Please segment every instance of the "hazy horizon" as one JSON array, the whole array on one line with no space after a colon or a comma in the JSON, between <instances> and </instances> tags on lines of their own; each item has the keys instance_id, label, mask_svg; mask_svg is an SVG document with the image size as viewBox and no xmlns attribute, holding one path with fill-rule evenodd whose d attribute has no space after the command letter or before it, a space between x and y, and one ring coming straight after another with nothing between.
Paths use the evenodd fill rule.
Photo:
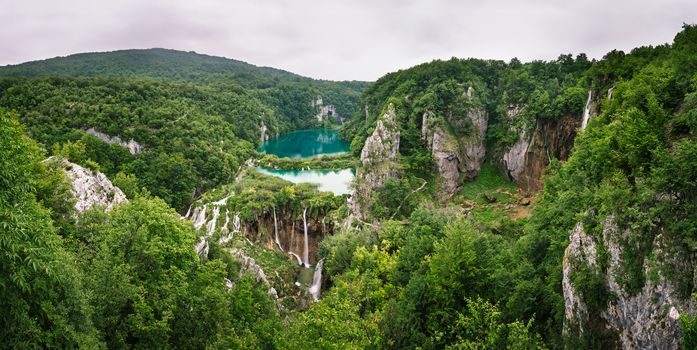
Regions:
<instances>
[{"instance_id":1,"label":"hazy horizon","mask_svg":"<svg viewBox=\"0 0 697 350\"><path fill-rule=\"evenodd\" d=\"M387 73L437 59L448 59L452 57L509 60L515 56L523 61L556 59L560 54L584 54L597 60L613 49L628 51L636 47L669 43L685 23L694 23L697 12L697 2L674 0L662 2L636 1L605 2L597 0L560 3L549 0L540 0L523 2L510 0L461 2L452 0L424 1L328 1L306 0L289 3L279 0L253 2L208 0L195 3L159 0L146 3L130 0L113 3L98 3L81 0L71 0L59 3L35 0L16 2L0 0L4 10L0 15L6 29L0 33L0 65L16 64L85 52L100 52L130 49L165 48L241 60L254 65L273 67L316 79L373 81Z\"/></svg>"}]
</instances>

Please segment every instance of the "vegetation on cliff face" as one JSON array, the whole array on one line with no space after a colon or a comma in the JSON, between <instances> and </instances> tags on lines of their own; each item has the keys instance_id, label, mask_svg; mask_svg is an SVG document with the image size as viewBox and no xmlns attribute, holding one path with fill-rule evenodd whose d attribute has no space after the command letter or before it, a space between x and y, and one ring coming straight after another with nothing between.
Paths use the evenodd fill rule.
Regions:
<instances>
[{"instance_id":1,"label":"vegetation on cliff face","mask_svg":"<svg viewBox=\"0 0 697 350\"><path fill-rule=\"evenodd\" d=\"M412 164L425 147L420 147L419 121L423 111L416 108L420 96L427 96L438 84L436 71L449 78L463 73L464 77L444 94L462 95L462 86L487 89L482 98L490 115L489 152L511 141L506 134L508 118L499 108L518 103L522 111L516 116L529 126L535 119L559 117L567 113L580 113L589 87L595 96L603 95L598 115L592 116L587 130L577 138L571 157L566 163L553 162L543 190L529 218L490 225L475 211L461 219L455 212L438 221L424 225L417 219L426 214L438 217L431 195L421 192L414 196L431 203L406 215L408 226L386 222L376 229L370 229L367 238L338 238L356 233L342 233L326 242L327 268L337 270L330 279L344 282L333 286L367 284L371 289L363 298L362 319L373 320L381 330L381 345L388 348L441 348L473 333L448 333L458 312L467 312L478 297L495 305L504 322L523 322L530 342L540 338L548 347L618 347L617 336L605 331L600 314L611 296L602 274L608 273L607 252L601 254L601 275L576 276L574 282L588 304L595 328L563 337L564 305L562 286L562 261L570 230L580 221L597 236L602 228L600 224L611 213L618 221L621 229L632 233L622 241L624 252L619 265L612 268L623 289L631 296L656 276L656 271L680 286L675 297L686 299L695 291L693 263L695 218L694 184L697 179L694 157L694 98L697 82L694 68L697 38L695 26L685 26L672 45L637 49L628 54L612 52L603 60L592 64L581 59L570 61L563 56L555 63L506 64L473 60L434 62L386 76L368 89L364 100L370 110L393 102L401 125L401 160L406 173L393 181L405 184L418 173ZM356 147L374 122L369 118L356 118L344 130L349 135L355 135ZM659 234L670 243L670 254L678 263L662 260L651 244ZM571 64L573 74L544 76L542 66L559 73L566 64ZM540 83L543 87L566 86L555 94L534 87ZM448 103L445 110L436 105L429 107L444 114L457 114ZM377 195L397 193L393 187L384 186ZM367 253L374 265L361 270ZM643 269L645 258L656 268L653 272ZM476 200L467 185L462 190L470 200ZM461 197L457 195L446 203L451 209ZM686 341L693 331L684 320ZM476 69L491 69L492 73L478 75ZM401 193L418 188L416 182ZM612 86L611 97L604 98ZM452 282L446 272L452 270Z\"/></svg>"},{"instance_id":2,"label":"vegetation on cliff face","mask_svg":"<svg viewBox=\"0 0 697 350\"><path fill-rule=\"evenodd\" d=\"M141 58L130 71L118 63L136 56L88 55L6 69L3 74L20 77L58 72L71 77L6 78L0 84L0 125L0 302L3 312L0 329L3 345L12 348L213 348L274 349L286 348L470 349L619 348L618 332L604 326L603 311L618 296L612 294L605 275L613 273L623 292L632 295L662 276L678 286L675 297L689 301L695 291L694 252L697 247L697 141L697 27L686 25L672 45L638 48L627 54L615 50L597 63L564 54L554 61L529 63L470 60L436 61L388 75L366 89L360 109L352 97L363 85L350 83L336 85L351 106L354 117L343 129L357 153L388 105L392 103L400 139L396 161L399 169L370 194L378 205L371 207L372 222L351 220L346 198L265 176L241 166L255 153L261 122L275 133L316 123L308 101L322 84L269 68L258 71L237 62L238 68L219 68L211 57L209 69L188 74ZM519 140L519 132L542 120L581 114L589 88L598 99L588 126L577 138L568 161L552 160L542 193L530 198L497 172L497 153ZM487 148L489 159L477 179L462 186L453 197L439 196L434 182L433 159L422 138L421 119L427 110L443 119L449 132L464 138L472 130L458 118L472 108L484 109L489 117ZM335 228L317 247L317 259L324 259L323 296L309 306L298 301L290 282L297 267L292 259L268 245L271 232L258 229L282 211L294 220L306 209L311 220L326 218ZM588 308L589 323L583 333L571 327L564 331L565 308L562 265L570 231L580 223L588 235L599 242L608 216L612 216L623 236L621 260L613 267L609 248L598 244L596 269L579 269L570 279ZM43 162L48 150L90 168L101 170L123 189L130 200L108 212L95 208L78 215L71 208L68 182L60 172ZM222 243L215 234L207 254L197 255L194 245L203 233L179 215L195 197L192 210L235 193L219 209L229 209L257 230ZM268 287L248 274L239 274L241 263L229 253L234 247L254 257L278 290L281 302L270 297ZM697 338L693 306L680 311L682 346L689 349ZM90 126L112 136L137 140L144 150L136 154L85 132ZM659 237L669 243L670 260L662 259L652 244ZM261 158L280 167L300 165L292 161ZM351 157L337 157L331 162L351 162ZM471 87L476 97L466 98Z\"/></svg>"}]
</instances>

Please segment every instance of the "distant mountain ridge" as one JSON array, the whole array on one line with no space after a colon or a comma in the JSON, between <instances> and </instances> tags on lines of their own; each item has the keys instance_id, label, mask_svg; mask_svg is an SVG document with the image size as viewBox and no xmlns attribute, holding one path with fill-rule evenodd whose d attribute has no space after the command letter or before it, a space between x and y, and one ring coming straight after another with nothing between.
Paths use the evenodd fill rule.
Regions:
<instances>
[{"instance_id":1,"label":"distant mountain ridge","mask_svg":"<svg viewBox=\"0 0 697 350\"><path fill-rule=\"evenodd\" d=\"M233 81L243 86L262 88L282 82L304 82L321 81L276 68L256 66L243 61L222 57L162 48L152 48L148 49L132 49L102 52L79 53L0 67L0 77L33 77L56 76L81 77L112 77L169 79L200 83L221 80Z\"/></svg>"}]
</instances>

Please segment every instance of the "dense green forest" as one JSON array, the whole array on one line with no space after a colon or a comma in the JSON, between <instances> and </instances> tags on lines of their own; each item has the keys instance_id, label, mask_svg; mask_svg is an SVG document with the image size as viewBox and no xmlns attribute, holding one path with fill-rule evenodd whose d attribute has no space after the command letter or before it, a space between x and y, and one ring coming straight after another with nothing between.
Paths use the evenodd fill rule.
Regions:
<instances>
[{"instance_id":1,"label":"dense green forest","mask_svg":"<svg viewBox=\"0 0 697 350\"><path fill-rule=\"evenodd\" d=\"M643 287L669 279L681 300L694 299L697 288L693 262L697 239L697 26L685 25L672 44L611 52L597 62L582 55L562 55L554 61L512 62L471 59L435 61L386 75L374 83L316 81L276 69L255 67L239 61L161 49L78 55L0 68L0 310L0 345L8 348L359 349L621 349L621 335L604 326L605 309L615 298L608 276L629 296L639 295ZM388 109L394 108L400 137L397 172L375 191L376 200L363 220L353 217L346 196L334 196L311 185L296 185L255 172L248 158L286 169L354 166L365 144ZM531 132L544 122L582 116L590 90L596 113L575 138L567 160L549 159L542 192L528 194L509 178L498 160L517 141L521 131ZM487 113L486 158L474 179L465 181L451 197L440 194L435 161L423 135L424 114L442 116L447 131L462 139L473 133L473 124L460 116L474 109ZM309 216L318 227L333 227L318 245L316 258L324 264L321 300L307 303L292 281L300 269L286 253L259 242L273 242L261 228L263 221L284 211L292 218ZM278 159L255 151L262 139L262 122L271 135L290 130L335 125L337 120L319 122L311 102L319 94L349 120L340 127L354 154L307 160ZM57 155L106 175L130 199L109 211L99 207L76 213L67 176L43 159ZM599 242L594 266L571 273L571 282L587 305L587 329L568 327L562 281L569 236L577 226ZM193 249L205 231L179 215L223 199L218 210L236 211L242 223L259 230L221 243L219 230L203 255ZM685 349L697 348L697 319L693 310L680 313L679 345ZM228 253L245 249L265 271L279 298L272 298L266 285L241 269L250 263ZM138 143L143 149L136 153L87 132L90 128ZM617 226L622 254L617 258L606 238L610 221ZM656 241L664 242L660 253L652 248ZM228 229L219 220L212 229Z\"/></svg>"},{"instance_id":2,"label":"dense green forest","mask_svg":"<svg viewBox=\"0 0 697 350\"><path fill-rule=\"evenodd\" d=\"M322 95L325 104L334 104L338 114L349 116L358 108L363 82L334 82L313 80L270 68L260 68L238 61L170 50L152 49L78 55L4 67L0 71L0 79L0 106L18 113L34 139L44 144L52 155L60 148L68 158L81 164L88 162L111 177L131 178L180 212L206 190L230 181L241 165L252 156L262 137L262 124L268 137L285 131L330 125L331 121L319 122L315 117L317 111L310 102ZM125 141L135 139L145 151L132 156L121 146L106 144L94 136L84 133L90 128Z\"/></svg>"}]
</instances>

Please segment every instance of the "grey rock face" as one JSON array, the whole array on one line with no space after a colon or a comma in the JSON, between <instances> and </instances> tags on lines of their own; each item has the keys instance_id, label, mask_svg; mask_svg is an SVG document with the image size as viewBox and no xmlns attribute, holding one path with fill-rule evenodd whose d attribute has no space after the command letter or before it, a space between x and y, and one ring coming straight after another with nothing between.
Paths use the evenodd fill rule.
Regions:
<instances>
[{"instance_id":1,"label":"grey rock face","mask_svg":"<svg viewBox=\"0 0 697 350\"><path fill-rule=\"evenodd\" d=\"M467 112L467 116L474 127L473 133L462 140L462 146L464 159L461 163L461 172L465 175L465 179L469 180L479 175L481 166L486 154L486 133L488 126L488 119L486 113L483 109L478 109ZM468 96L472 95L472 87L468 91Z\"/></svg>"},{"instance_id":2,"label":"grey rock face","mask_svg":"<svg viewBox=\"0 0 697 350\"><path fill-rule=\"evenodd\" d=\"M237 249L233 248L230 252L232 256L240 260L242 264L241 265L239 273L240 276L246 273L250 273L254 277L257 282L261 282L268 288L267 293L272 299L277 300L278 296L276 289L272 287L265 273L262 268L258 265L254 259L248 256L241 251Z\"/></svg>"},{"instance_id":3,"label":"grey rock face","mask_svg":"<svg viewBox=\"0 0 697 350\"><path fill-rule=\"evenodd\" d=\"M385 114L378 119L376 127L370 137L368 137L362 150L360 160L361 164L356 175L356 190L351 200L352 211L358 218L364 218L364 211L371 203L373 190L381 188L386 180L397 176L397 161L399 149L400 138L400 134L396 119L396 112L393 105L389 105Z\"/></svg>"},{"instance_id":4,"label":"grey rock face","mask_svg":"<svg viewBox=\"0 0 697 350\"><path fill-rule=\"evenodd\" d=\"M334 106L330 104L324 106L322 96L318 96L313 100L311 102L311 106L318 109L318 111L315 117L319 122L321 122L332 116L336 116L339 120L343 120L336 111Z\"/></svg>"},{"instance_id":5,"label":"grey rock face","mask_svg":"<svg viewBox=\"0 0 697 350\"><path fill-rule=\"evenodd\" d=\"M377 121L376 127L370 137L368 137L362 150L360 160L362 164L380 163L384 161L396 159L398 153L399 147L400 136L398 127L396 123L396 113L393 105L389 105L387 112Z\"/></svg>"},{"instance_id":6,"label":"grey rock face","mask_svg":"<svg viewBox=\"0 0 697 350\"><path fill-rule=\"evenodd\" d=\"M443 191L450 195L456 192L460 184L460 172L459 168L462 156L457 138L446 131L442 125L443 121L428 110L422 117L422 136L431 150L431 154L441 179L440 186Z\"/></svg>"},{"instance_id":7,"label":"grey rock face","mask_svg":"<svg viewBox=\"0 0 697 350\"><path fill-rule=\"evenodd\" d=\"M580 331L583 332L583 325L588 322L588 310L587 306L582 300L580 294L573 285L571 281L572 270L581 265L596 267L597 265L596 258L597 254L596 245L592 238L586 234L581 223L578 223L570 233L569 244L566 249L563 261L563 272L562 285L565 303L565 327L580 327Z\"/></svg>"},{"instance_id":8,"label":"grey rock face","mask_svg":"<svg viewBox=\"0 0 697 350\"><path fill-rule=\"evenodd\" d=\"M120 137L116 136L113 137L106 134L98 131L93 128L91 128L85 131L86 133L97 137L110 144L118 144L128 149L131 154L134 155L142 151L143 147L134 140L132 139L126 142L121 139Z\"/></svg>"},{"instance_id":9,"label":"grey rock face","mask_svg":"<svg viewBox=\"0 0 697 350\"><path fill-rule=\"evenodd\" d=\"M572 282L573 274L581 268L587 267L599 274L604 274L608 290L612 295L605 309L601 311L600 316L606 327L613 330L618 334L621 348L628 349L679 349L681 333L678 317L683 312L695 313L695 300L679 298L676 284L664 277L660 270L656 271L657 279L648 278L640 291L632 295L622 289L616 278L623 273L624 248L622 242L626 241L630 232L620 231L616 224L613 216L609 216L603 224L602 236L599 241L585 233L580 223L570 234L570 243L565 252L562 284L565 302L565 331L576 331L582 333L587 330L589 318L587 307L578 291ZM673 264L687 271L694 270L694 261L676 261L675 254L669 253L669 245L662 236L658 235L653 241L652 252L653 257L657 262ZM599 243L604 246L608 254L607 271L599 271L597 260ZM653 271L649 261L645 258L643 264L644 271Z\"/></svg>"},{"instance_id":10,"label":"grey rock face","mask_svg":"<svg viewBox=\"0 0 697 350\"><path fill-rule=\"evenodd\" d=\"M519 134L519 139L503 156L503 162L507 170L509 176L513 181L519 182L524 171L525 167L526 156L529 146L529 142L523 130Z\"/></svg>"},{"instance_id":11,"label":"grey rock face","mask_svg":"<svg viewBox=\"0 0 697 350\"><path fill-rule=\"evenodd\" d=\"M422 138L426 141L436 165L437 170L441 177L440 188L448 195L454 194L459 188L463 180L470 180L478 176L483 161L486 154L485 136L488 125L488 121L485 111L478 109L474 109L467 112L466 117L473 127L469 134L461 137L452 134L445 125L448 121L444 118L437 116L431 111L425 112L422 118ZM470 86L467 92L468 98L472 99L473 90Z\"/></svg>"},{"instance_id":12,"label":"grey rock face","mask_svg":"<svg viewBox=\"0 0 697 350\"><path fill-rule=\"evenodd\" d=\"M114 186L108 178L103 174L70 162L64 158L58 157L51 157L45 161L58 163L64 170L71 182L72 188L71 192L76 199L75 210L80 213L96 205L104 207L107 211L112 209L117 203L127 202L126 196L118 187Z\"/></svg>"},{"instance_id":13,"label":"grey rock face","mask_svg":"<svg viewBox=\"0 0 697 350\"><path fill-rule=\"evenodd\" d=\"M263 143L267 141L268 141L269 137L268 133L268 129L264 122L262 120L260 128L260 142Z\"/></svg>"},{"instance_id":14,"label":"grey rock face","mask_svg":"<svg viewBox=\"0 0 697 350\"><path fill-rule=\"evenodd\" d=\"M525 167L526 154L528 150L530 143L524 127L518 130L519 137L515 144L508 149L503 155L502 162L508 173L510 179L519 182L521 174L523 174ZM522 109L520 106L513 106L508 108L507 114L510 119L516 118Z\"/></svg>"}]
</instances>

